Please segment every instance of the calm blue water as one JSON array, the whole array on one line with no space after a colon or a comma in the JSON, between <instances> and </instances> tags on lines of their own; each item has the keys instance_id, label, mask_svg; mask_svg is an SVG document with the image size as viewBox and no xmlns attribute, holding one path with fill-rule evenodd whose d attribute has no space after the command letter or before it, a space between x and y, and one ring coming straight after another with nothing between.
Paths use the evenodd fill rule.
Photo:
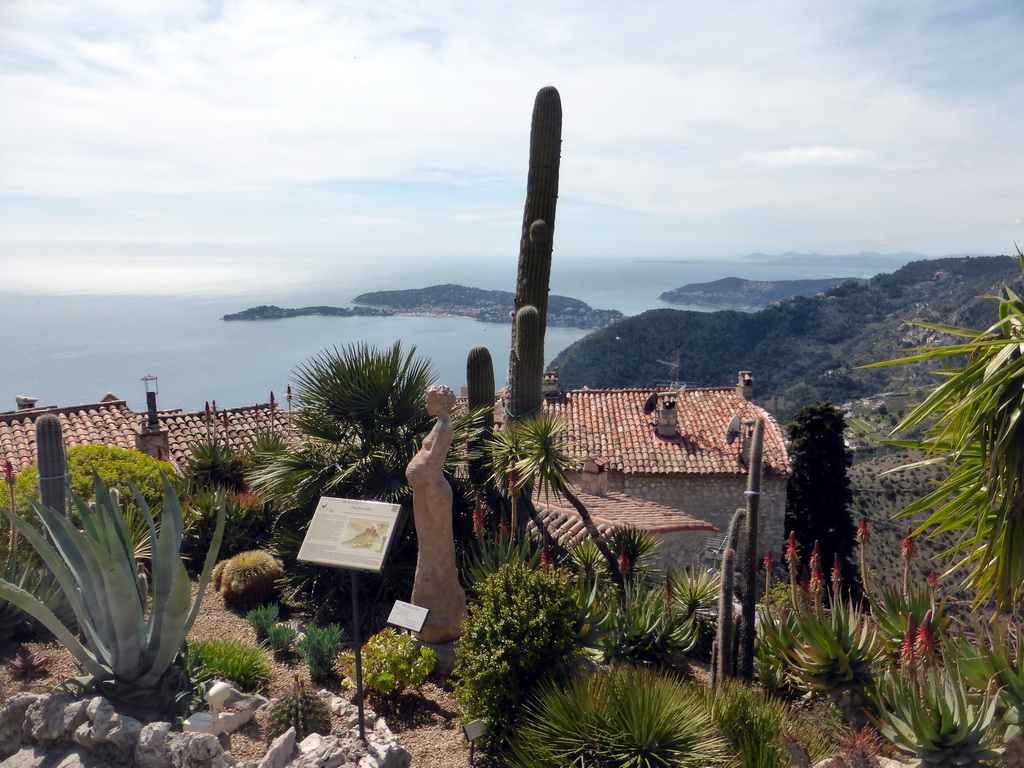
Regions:
<instances>
[{"instance_id":1,"label":"calm blue water","mask_svg":"<svg viewBox=\"0 0 1024 768\"><path fill-rule=\"evenodd\" d=\"M215 400L221 408L265 402L273 390L280 402L297 366L325 349L361 340L384 348L399 339L433 361L440 382L458 390L465 382L465 359L470 347L484 344L492 350L498 387L504 384L509 344L509 327L457 318L369 317L338 318L308 317L256 322L223 322L220 316L259 304L348 306L360 292L388 288L418 288L446 281L488 289L513 290L515 264L466 262L440 278L424 266L362 265L362 270L342 265L311 285L229 291L208 284L171 294L139 292L139 286L122 285L123 293L51 294L0 292L0 312L6 332L0 336L0 412L15 409L15 395L38 397L41 405L72 405L100 400L108 391L126 400L135 411L145 409L144 375L158 376L160 407L200 411L206 401ZM629 315L666 305L657 298L661 292L685 284L734 275L754 279L782 279L829 274L863 274L863 268L839 272L824 263L655 262L634 260L577 262L556 259L551 281L553 293L577 297L598 308L615 308ZM549 361L563 348L587 333L582 329L549 328L545 352Z\"/></svg>"}]
</instances>

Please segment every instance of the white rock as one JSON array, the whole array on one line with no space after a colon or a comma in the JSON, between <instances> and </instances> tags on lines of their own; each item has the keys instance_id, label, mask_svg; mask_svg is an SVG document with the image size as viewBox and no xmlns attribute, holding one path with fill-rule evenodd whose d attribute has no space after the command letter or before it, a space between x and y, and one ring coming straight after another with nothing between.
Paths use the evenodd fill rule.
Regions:
<instances>
[{"instance_id":1,"label":"white rock","mask_svg":"<svg viewBox=\"0 0 1024 768\"><path fill-rule=\"evenodd\" d=\"M260 762L258 768L282 768L290 761L295 750L296 738L296 729L293 727L273 741L264 757Z\"/></svg>"}]
</instances>

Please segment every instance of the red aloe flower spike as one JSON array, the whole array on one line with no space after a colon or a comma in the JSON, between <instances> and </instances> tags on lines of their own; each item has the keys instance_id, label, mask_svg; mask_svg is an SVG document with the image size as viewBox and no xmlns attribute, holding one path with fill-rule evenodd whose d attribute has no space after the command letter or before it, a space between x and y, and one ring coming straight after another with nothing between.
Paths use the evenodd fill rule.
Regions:
<instances>
[{"instance_id":1,"label":"red aloe flower spike","mask_svg":"<svg viewBox=\"0 0 1024 768\"><path fill-rule=\"evenodd\" d=\"M842 574L841 563L837 552L834 556L834 563L831 570L831 579L833 586L841 584L842 578Z\"/></svg>"},{"instance_id":2,"label":"red aloe flower spike","mask_svg":"<svg viewBox=\"0 0 1024 768\"><path fill-rule=\"evenodd\" d=\"M919 656L926 660L935 660L937 644L932 625L932 611L930 608L923 619L916 638L916 650Z\"/></svg>"},{"instance_id":3,"label":"red aloe flower spike","mask_svg":"<svg viewBox=\"0 0 1024 768\"><path fill-rule=\"evenodd\" d=\"M916 553L916 543L915 538L912 534L913 530L911 526L907 526L906 536L903 540L901 546L901 551L904 558L909 559Z\"/></svg>"},{"instance_id":4,"label":"red aloe flower spike","mask_svg":"<svg viewBox=\"0 0 1024 768\"><path fill-rule=\"evenodd\" d=\"M619 563L619 567L622 574L623 578L628 578L631 566L629 557L625 549L620 550Z\"/></svg>"},{"instance_id":5,"label":"red aloe flower spike","mask_svg":"<svg viewBox=\"0 0 1024 768\"><path fill-rule=\"evenodd\" d=\"M498 531L501 538L507 538L509 534L509 531L506 513L502 510L499 522L499 527Z\"/></svg>"},{"instance_id":6,"label":"red aloe flower spike","mask_svg":"<svg viewBox=\"0 0 1024 768\"><path fill-rule=\"evenodd\" d=\"M515 470L511 470L509 473L508 481L510 493L515 494L518 490L518 478L517 474Z\"/></svg>"},{"instance_id":7,"label":"red aloe flower spike","mask_svg":"<svg viewBox=\"0 0 1024 768\"><path fill-rule=\"evenodd\" d=\"M216 414L218 409L217 408L216 400L214 399L212 402L212 407L214 414Z\"/></svg>"},{"instance_id":8,"label":"red aloe flower spike","mask_svg":"<svg viewBox=\"0 0 1024 768\"><path fill-rule=\"evenodd\" d=\"M5 460L4 467L4 479L7 484L13 486L16 479L16 473L10 460Z\"/></svg>"},{"instance_id":9,"label":"red aloe flower spike","mask_svg":"<svg viewBox=\"0 0 1024 768\"><path fill-rule=\"evenodd\" d=\"M821 570L821 555L820 542L816 540L810 557L812 569L813 570L816 564L819 571Z\"/></svg>"},{"instance_id":10,"label":"red aloe flower spike","mask_svg":"<svg viewBox=\"0 0 1024 768\"><path fill-rule=\"evenodd\" d=\"M664 588L665 598L667 603L671 604L673 597L673 592L671 579L670 574L666 572L665 583L665 590Z\"/></svg>"},{"instance_id":11,"label":"red aloe flower spike","mask_svg":"<svg viewBox=\"0 0 1024 768\"><path fill-rule=\"evenodd\" d=\"M795 535L795 532L791 531L786 547L785 556L785 561L791 565L799 563L798 547Z\"/></svg>"},{"instance_id":12,"label":"red aloe flower spike","mask_svg":"<svg viewBox=\"0 0 1024 768\"><path fill-rule=\"evenodd\" d=\"M866 516L862 516L860 522L856 535L856 540L862 544L870 539L870 532Z\"/></svg>"},{"instance_id":13,"label":"red aloe flower spike","mask_svg":"<svg viewBox=\"0 0 1024 768\"><path fill-rule=\"evenodd\" d=\"M272 411L276 406L276 402L275 397L273 391L271 391L270 393L269 400L269 404Z\"/></svg>"},{"instance_id":14,"label":"red aloe flower spike","mask_svg":"<svg viewBox=\"0 0 1024 768\"><path fill-rule=\"evenodd\" d=\"M544 541L541 556L541 562L544 569L548 569L552 567L553 563L549 543L547 532L545 530Z\"/></svg>"},{"instance_id":15,"label":"red aloe flower spike","mask_svg":"<svg viewBox=\"0 0 1024 768\"><path fill-rule=\"evenodd\" d=\"M934 570L929 574L927 582L930 589L934 592L939 586L938 577Z\"/></svg>"},{"instance_id":16,"label":"red aloe flower spike","mask_svg":"<svg viewBox=\"0 0 1024 768\"><path fill-rule=\"evenodd\" d=\"M484 533L484 517L481 503L480 502L478 497L474 506L473 517L473 530L479 540L482 540Z\"/></svg>"},{"instance_id":17,"label":"red aloe flower spike","mask_svg":"<svg viewBox=\"0 0 1024 768\"><path fill-rule=\"evenodd\" d=\"M290 405L291 402L293 397L292 390L290 385L287 386L286 395L286 399Z\"/></svg>"},{"instance_id":18,"label":"red aloe flower spike","mask_svg":"<svg viewBox=\"0 0 1024 768\"><path fill-rule=\"evenodd\" d=\"M778 564L773 558L773 552L770 548L763 559L763 563L764 567L770 569Z\"/></svg>"},{"instance_id":19,"label":"red aloe flower spike","mask_svg":"<svg viewBox=\"0 0 1024 768\"><path fill-rule=\"evenodd\" d=\"M916 652L915 648L917 639L917 631L916 620L911 613L908 618L908 629L904 639L901 645L900 654L901 663L911 667L916 660Z\"/></svg>"}]
</instances>

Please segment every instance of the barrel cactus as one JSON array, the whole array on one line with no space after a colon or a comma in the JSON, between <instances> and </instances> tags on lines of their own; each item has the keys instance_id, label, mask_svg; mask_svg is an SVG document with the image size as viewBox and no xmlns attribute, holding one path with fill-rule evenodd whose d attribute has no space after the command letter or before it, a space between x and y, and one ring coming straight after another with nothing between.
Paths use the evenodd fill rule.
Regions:
<instances>
[{"instance_id":1,"label":"barrel cactus","mask_svg":"<svg viewBox=\"0 0 1024 768\"><path fill-rule=\"evenodd\" d=\"M331 731L331 719L326 703L317 695L306 690L301 680L296 675L294 689L276 700L272 705L266 729L267 743L271 742L294 727L296 731L296 741L301 741L313 733L325 735Z\"/></svg>"},{"instance_id":2,"label":"barrel cactus","mask_svg":"<svg viewBox=\"0 0 1024 768\"><path fill-rule=\"evenodd\" d=\"M211 576L214 588L220 591L228 605L242 609L248 609L274 601L278 595L278 580L284 576L282 562L265 550L251 550L234 556L217 564Z\"/></svg>"}]
</instances>

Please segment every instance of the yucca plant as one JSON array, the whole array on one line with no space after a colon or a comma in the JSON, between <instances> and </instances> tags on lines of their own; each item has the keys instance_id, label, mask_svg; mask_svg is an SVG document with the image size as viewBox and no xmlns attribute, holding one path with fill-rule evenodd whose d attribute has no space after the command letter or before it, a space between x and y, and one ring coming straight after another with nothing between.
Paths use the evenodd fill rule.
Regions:
<instances>
[{"instance_id":1,"label":"yucca plant","mask_svg":"<svg viewBox=\"0 0 1024 768\"><path fill-rule=\"evenodd\" d=\"M647 668L634 668L627 665L599 672L592 676L575 678L565 689L549 683L527 708L527 712L512 741L510 763L518 768L562 768L566 766L601 766L605 768L692 768L730 764L724 742L716 733L707 711L693 688Z\"/></svg>"},{"instance_id":2,"label":"yucca plant","mask_svg":"<svg viewBox=\"0 0 1024 768\"><path fill-rule=\"evenodd\" d=\"M541 568L541 550L534 539L526 537L520 538L499 535L485 539L477 545L470 547L463 563L462 578L465 588L470 595L476 595L480 584L504 565L511 562L524 564L528 569L535 570Z\"/></svg>"},{"instance_id":3,"label":"yucca plant","mask_svg":"<svg viewBox=\"0 0 1024 768\"><path fill-rule=\"evenodd\" d=\"M923 768L979 768L993 765L1001 751L1002 728L997 715L997 696L988 689L977 704L972 704L967 689L955 673L932 667L920 679L894 672L883 677L871 692L879 715L872 718L882 735L898 749L915 760L914 764Z\"/></svg>"},{"instance_id":4,"label":"yucca plant","mask_svg":"<svg viewBox=\"0 0 1024 768\"><path fill-rule=\"evenodd\" d=\"M868 702L866 693L875 681L875 664L883 652L875 630L852 602L846 602L819 616L809 609L800 610L778 620L765 611L762 615L761 629L764 637L786 660L789 674L798 688L827 695L856 728L865 724L864 708Z\"/></svg>"},{"instance_id":5,"label":"yucca plant","mask_svg":"<svg viewBox=\"0 0 1024 768\"><path fill-rule=\"evenodd\" d=\"M74 683L86 693L103 695L122 711L144 720L182 715L192 690L180 656L188 631L195 621L223 533L223 511L201 575L195 602L191 598L191 585L181 559L182 517L180 504L169 481L164 476L160 533L145 501L133 486L135 497L149 527L152 542L152 601L147 610L145 591L138 579L132 543L124 517L108 487L96 476L94 480L96 501L92 508L78 497L73 497L84 529L80 530L57 512L33 501L33 507L54 544L50 543L29 524L6 513L51 570L72 607L85 642L81 642L39 599L14 584L0 580L0 595L30 614L54 634L87 672Z\"/></svg>"},{"instance_id":6,"label":"yucca plant","mask_svg":"<svg viewBox=\"0 0 1024 768\"><path fill-rule=\"evenodd\" d=\"M667 578L666 589L674 607L683 617L692 617L697 637L694 652L704 655L709 654L716 633L717 613L720 585L720 575L708 570L692 567L681 571L671 573Z\"/></svg>"}]
</instances>

